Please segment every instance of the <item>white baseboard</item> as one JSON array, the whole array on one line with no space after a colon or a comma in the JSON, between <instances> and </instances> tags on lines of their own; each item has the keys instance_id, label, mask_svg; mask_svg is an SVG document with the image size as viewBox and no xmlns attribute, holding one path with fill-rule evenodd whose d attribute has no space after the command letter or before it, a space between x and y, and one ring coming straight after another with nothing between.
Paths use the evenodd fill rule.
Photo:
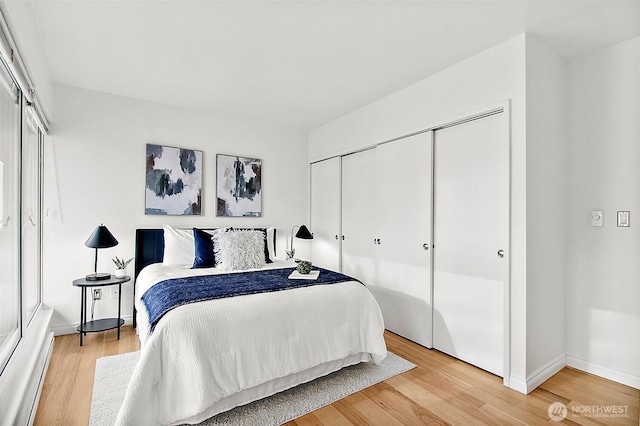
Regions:
<instances>
[{"instance_id":1,"label":"white baseboard","mask_svg":"<svg viewBox=\"0 0 640 426\"><path fill-rule=\"evenodd\" d=\"M604 367L570 355L561 355L555 360L523 379L512 375L510 377L510 388L524 394L528 394L562 369L567 366L632 387L640 390L640 377L635 376L606 367Z\"/></svg>"},{"instance_id":2,"label":"white baseboard","mask_svg":"<svg viewBox=\"0 0 640 426\"><path fill-rule=\"evenodd\" d=\"M567 365L585 372L592 374L629 386L640 389L640 377L632 375L599 365L571 355L567 355Z\"/></svg>"},{"instance_id":3,"label":"white baseboard","mask_svg":"<svg viewBox=\"0 0 640 426\"><path fill-rule=\"evenodd\" d=\"M519 392L523 394L527 394L527 391L526 380L515 376L514 375L510 375L509 382L509 388Z\"/></svg>"},{"instance_id":4,"label":"white baseboard","mask_svg":"<svg viewBox=\"0 0 640 426\"><path fill-rule=\"evenodd\" d=\"M55 336L73 334L78 334L77 328L80 323L74 323L72 324L65 324L53 326L51 329L54 333ZM133 316L129 315L130 316L124 316L121 318L125 320L124 325L128 325L132 324L132 320Z\"/></svg>"},{"instance_id":5,"label":"white baseboard","mask_svg":"<svg viewBox=\"0 0 640 426\"><path fill-rule=\"evenodd\" d=\"M566 355L563 354L545 366L539 369L535 372L527 377L527 394L532 391L561 370L567 365Z\"/></svg>"},{"instance_id":6,"label":"white baseboard","mask_svg":"<svg viewBox=\"0 0 640 426\"><path fill-rule=\"evenodd\" d=\"M564 368L567 364L566 355L563 354L551 362L531 374L524 380L521 378L510 375L510 388L524 394L528 394L547 380Z\"/></svg>"}]
</instances>

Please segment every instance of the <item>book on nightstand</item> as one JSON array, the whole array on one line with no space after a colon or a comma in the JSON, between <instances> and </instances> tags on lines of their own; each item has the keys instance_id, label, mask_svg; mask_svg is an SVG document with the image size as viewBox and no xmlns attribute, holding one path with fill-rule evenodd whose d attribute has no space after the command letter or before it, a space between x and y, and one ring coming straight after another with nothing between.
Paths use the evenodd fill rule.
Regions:
<instances>
[{"instance_id":1,"label":"book on nightstand","mask_svg":"<svg viewBox=\"0 0 640 426\"><path fill-rule=\"evenodd\" d=\"M289 275L288 279L301 279L314 280L318 278L320 271L318 270L309 271L311 272L308 274L301 274L296 270L295 270Z\"/></svg>"}]
</instances>

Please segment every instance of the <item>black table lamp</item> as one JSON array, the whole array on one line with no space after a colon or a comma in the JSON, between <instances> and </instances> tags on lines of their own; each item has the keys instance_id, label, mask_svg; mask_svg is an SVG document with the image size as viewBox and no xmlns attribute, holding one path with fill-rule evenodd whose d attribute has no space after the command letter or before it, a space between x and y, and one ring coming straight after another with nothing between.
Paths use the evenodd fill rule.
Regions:
<instances>
[{"instance_id":1,"label":"black table lamp","mask_svg":"<svg viewBox=\"0 0 640 426\"><path fill-rule=\"evenodd\" d=\"M299 228L295 236L296 238L305 239L314 239L313 235L306 226L306 225L302 224L304 225L298 226L297 225L292 228L290 246L290 250L287 251L288 259L294 258L295 250L293 246L294 231L296 227Z\"/></svg>"},{"instance_id":2,"label":"black table lamp","mask_svg":"<svg viewBox=\"0 0 640 426\"><path fill-rule=\"evenodd\" d=\"M85 243L85 246L96 249L95 250L94 273L86 276L86 281L97 281L109 279L112 275L108 273L97 273L97 264L98 248L107 248L115 246L119 243L105 226L102 224L97 227Z\"/></svg>"}]
</instances>

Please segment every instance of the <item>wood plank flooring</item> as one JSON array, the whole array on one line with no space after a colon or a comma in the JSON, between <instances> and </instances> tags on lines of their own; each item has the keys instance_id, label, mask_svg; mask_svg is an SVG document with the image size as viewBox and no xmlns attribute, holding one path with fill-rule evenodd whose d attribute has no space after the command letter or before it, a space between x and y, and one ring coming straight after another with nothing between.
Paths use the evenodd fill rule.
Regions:
<instances>
[{"instance_id":1,"label":"wood plank flooring","mask_svg":"<svg viewBox=\"0 0 640 426\"><path fill-rule=\"evenodd\" d=\"M416 368L387 380L288 423L289 426L348 425L550 425L558 423L549 419L548 408L552 402L561 402L567 406L567 416L561 423L573 425L639 425L640 391L620 384L569 368L565 368L529 395L523 395L504 387L500 378L437 351L427 349L387 331L384 338L390 351L416 364ZM59 336L55 338L55 346L46 378L34 425L88 425L95 364L97 358L139 350L139 340L129 325L122 329L121 340L116 340L116 330L86 335L84 347L79 347L78 335ZM603 411L614 409L619 412L615 418Z\"/></svg>"},{"instance_id":2,"label":"wood plank flooring","mask_svg":"<svg viewBox=\"0 0 640 426\"><path fill-rule=\"evenodd\" d=\"M45 379L35 420L34 425L47 426L59 425L70 426L84 426L88 425L96 360L101 357L136 351L141 347L134 329L130 326L123 326L121 330L121 339L117 341L117 333L115 329L97 333L88 333L84 338L83 346L79 347L79 338L78 334L60 336L55 337L53 352Z\"/></svg>"}]
</instances>

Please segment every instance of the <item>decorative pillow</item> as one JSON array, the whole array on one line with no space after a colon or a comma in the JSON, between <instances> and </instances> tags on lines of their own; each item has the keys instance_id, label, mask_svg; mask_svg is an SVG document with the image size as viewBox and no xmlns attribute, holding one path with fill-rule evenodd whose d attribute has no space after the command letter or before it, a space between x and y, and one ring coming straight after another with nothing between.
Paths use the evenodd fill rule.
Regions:
<instances>
[{"instance_id":1,"label":"decorative pillow","mask_svg":"<svg viewBox=\"0 0 640 426\"><path fill-rule=\"evenodd\" d=\"M273 263L272 257L275 257L275 246L273 252L270 252L269 247L269 229L272 229L274 233L276 228L229 228L232 230L250 230L259 231L263 233L264 237L264 255L265 263ZM273 244L273 232L271 235L272 246Z\"/></svg>"},{"instance_id":2,"label":"decorative pillow","mask_svg":"<svg viewBox=\"0 0 640 426\"><path fill-rule=\"evenodd\" d=\"M219 268L226 271L237 270L242 270L262 267L265 263L265 243L264 232L257 230L229 230L228 232L220 233L216 236L214 248L215 257Z\"/></svg>"},{"instance_id":3,"label":"decorative pillow","mask_svg":"<svg viewBox=\"0 0 640 426\"><path fill-rule=\"evenodd\" d=\"M163 264L169 266L186 266L191 267L194 263L195 254L194 245L194 234L192 230L177 229L167 224L163 225L164 237L164 251Z\"/></svg>"},{"instance_id":4,"label":"decorative pillow","mask_svg":"<svg viewBox=\"0 0 640 426\"><path fill-rule=\"evenodd\" d=\"M193 227L193 231L195 250L195 259L192 268L206 268L215 267L216 263L214 252L214 248L212 239L212 235L202 230Z\"/></svg>"},{"instance_id":5,"label":"decorative pillow","mask_svg":"<svg viewBox=\"0 0 640 426\"><path fill-rule=\"evenodd\" d=\"M276 231L274 227L270 227L266 229L267 244L268 256L269 262L266 263L272 263L276 256L277 255L275 247L275 237Z\"/></svg>"}]
</instances>

